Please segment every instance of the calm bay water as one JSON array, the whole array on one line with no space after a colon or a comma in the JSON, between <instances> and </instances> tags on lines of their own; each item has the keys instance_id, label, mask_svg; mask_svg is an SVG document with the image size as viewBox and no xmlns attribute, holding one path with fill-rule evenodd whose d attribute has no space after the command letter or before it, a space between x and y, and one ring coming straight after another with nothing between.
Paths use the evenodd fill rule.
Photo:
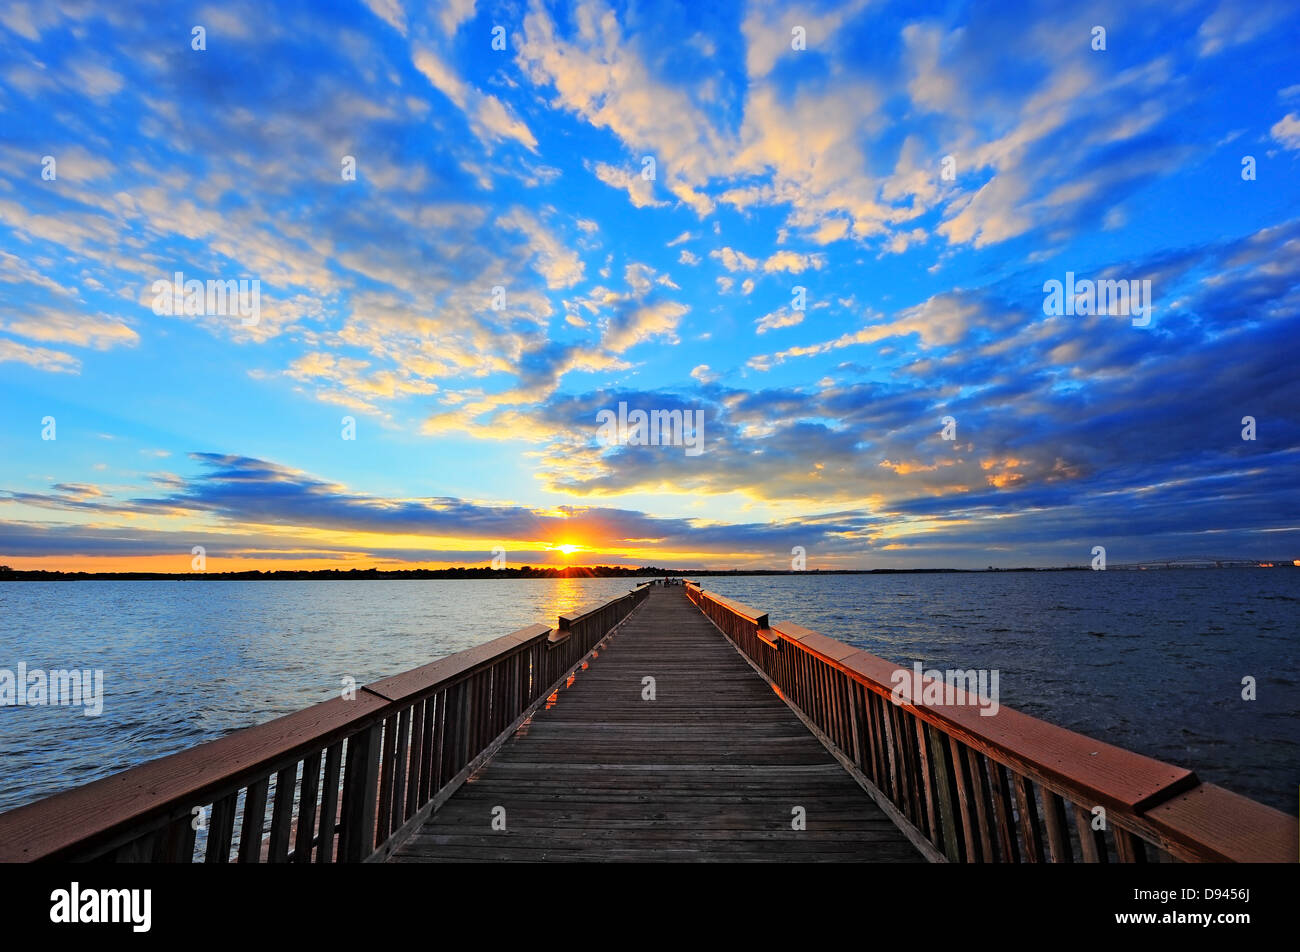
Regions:
<instances>
[{"instance_id":1,"label":"calm bay water","mask_svg":"<svg viewBox=\"0 0 1300 952\"><path fill-rule=\"evenodd\" d=\"M1300 571L1209 570L1203 571L740 577L704 578L704 586L903 664L1000 670L1001 703L1109 742L1191 768L1206 779L1295 814L1300 770ZM630 589L630 579L504 580L6 583L0 586L0 668L102 668L105 680L104 714L92 718L71 707L0 707L0 811L336 696L346 675L364 684L568 611L606 601ZM1249 674L1258 680L1258 701L1241 700L1241 679Z\"/></svg>"}]
</instances>

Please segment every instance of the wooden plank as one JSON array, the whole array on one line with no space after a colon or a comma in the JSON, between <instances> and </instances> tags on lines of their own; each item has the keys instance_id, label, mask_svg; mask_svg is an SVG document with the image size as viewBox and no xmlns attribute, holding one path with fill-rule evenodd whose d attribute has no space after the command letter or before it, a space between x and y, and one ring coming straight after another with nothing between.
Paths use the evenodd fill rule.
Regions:
<instances>
[{"instance_id":1,"label":"wooden plank","mask_svg":"<svg viewBox=\"0 0 1300 952\"><path fill-rule=\"evenodd\" d=\"M536 713L396 850L390 860L429 862L466 859L665 859L918 861L921 857L911 843L789 708L686 597L685 587L650 588L644 613L634 614L569 686L561 687L554 706ZM839 699L824 712L828 725L849 737L847 684L841 680ZM657 700L641 700L641 678L648 673L657 679ZM491 809L506 807L507 832L490 830ZM795 808L805 810L806 829L794 829ZM811 659L802 676L813 679L821 663Z\"/></svg>"}]
</instances>

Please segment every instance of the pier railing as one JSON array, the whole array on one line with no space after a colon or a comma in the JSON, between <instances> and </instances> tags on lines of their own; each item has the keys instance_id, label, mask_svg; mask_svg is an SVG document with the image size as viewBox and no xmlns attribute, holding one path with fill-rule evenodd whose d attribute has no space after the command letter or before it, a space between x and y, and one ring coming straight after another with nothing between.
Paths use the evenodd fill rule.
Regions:
<instances>
[{"instance_id":1,"label":"pier railing","mask_svg":"<svg viewBox=\"0 0 1300 952\"><path fill-rule=\"evenodd\" d=\"M1192 771L1133 753L999 706L994 715L981 715L980 697L927 678L914 685L914 672L792 623L770 624L769 615L686 582L687 595L769 681L927 857L954 862L1117 862L1203 861L1296 862L1299 843L1296 818L1212 784L1201 783Z\"/></svg>"},{"instance_id":2,"label":"pier railing","mask_svg":"<svg viewBox=\"0 0 1300 952\"><path fill-rule=\"evenodd\" d=\"M454 792L649 594L642 586L594 609L562 615L556 628L539 624L355 690L355 698L337 698L0 814L0 862L45 860L129 862L352 862L380 859Z\"/></svg>"}]
</instances>

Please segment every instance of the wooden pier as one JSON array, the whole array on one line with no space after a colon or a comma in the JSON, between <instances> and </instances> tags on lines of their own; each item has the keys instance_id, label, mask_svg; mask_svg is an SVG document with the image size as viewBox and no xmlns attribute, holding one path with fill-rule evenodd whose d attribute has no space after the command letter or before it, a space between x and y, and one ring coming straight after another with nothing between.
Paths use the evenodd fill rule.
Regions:
<instances>
[{"instance_id":1,"label":"wooden pier","mask_svg":"<svg viewBox=\"0 0 1300 952\"><path fill-rule=\"evenodd\" d=\"M646 584L602 606L561 616L554 627L538 624L368 686L357 692L0 814L0 861L280 863L587 860L1052 862L1297 861L1297 819L1198 779L1191 770L1132 753L1002 707L985 717L979 697L957 690L932 701L927 681L897 692L909 671L883 659L702 589L698 584Z\"/></svg>"},{"instance_id":2,"label":"wooden pier","mask_svg":"<svg viewBox=\"0 0 1300 952\"><path fill-rule=\"evenodd\" d=\"M556 698L514 737L392 856L398 862L525 860L921 861L920 853L801 722L687 598L683 585L651 589L646 603ZM492 830L493 808L503 808L497 831Z\"/></svg>"}]
</instances>

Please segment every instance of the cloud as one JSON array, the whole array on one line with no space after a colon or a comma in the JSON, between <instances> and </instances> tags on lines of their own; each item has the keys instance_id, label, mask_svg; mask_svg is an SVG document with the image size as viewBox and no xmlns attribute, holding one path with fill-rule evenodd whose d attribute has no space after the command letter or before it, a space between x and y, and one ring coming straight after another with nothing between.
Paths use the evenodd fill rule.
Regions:
<instances>
[{"instance_id":1,"label":"cloud","mask_svg":"<svg viewBox=\"0 0 1300 952\"><path fill-rule=\"evenodd\" d=\"M439 24L445 34L449 37L454 36L461 24L472 18L475 12L476 0L444 0L439 15Z\"/></svg>"},{"instance_id":2,"label":"cloud","mask_svg":"<svg viewBox=\"0 0 1300 952\"><path fill-rule=\"evenodd\" d=\"M376 16L391 26L403 36L407 36L407 18L401 0L363 0L367 8Z\"/></svg>"},{"instance_id":3,"label":"cloud","mask_svg":"<svg viewBox=\"0 0 1300 952\"><path fill-rule=\"evenodd\" d=\"M118 345L134 346L139 340L139 335L129 326L112 318L61 311L42 310L24 317L12 318L0 322L0 329L41 343L59 343L105 350Z\"/></svg>"},{"instance_id":4,"label":"cloud","mask_svg":"<svg viewBox=\"0 0 1300 952\"><path fill-rule=\"evenodd\" d=\"M516 141L536 154L537 140L526 124L512 113L509 108L494 96L480 92L461 79L454 69L428 47L416 48L413 59L415 66L433 86L445 95L465 114L476 134L485 143L508 140Z\"/></svg>"},{"instance_id":5,"label":"cloud","mask_svg":"<svg viewBox=\"0 0 1300 952\"><path fill-rule=\"evenodd\" d=\"M0 337L0 363L7 362L22 363L43 371L75 374L80 372L81 364L79 360L66 353L41 347L34 347Z\"/></svg>"},{"instance_id":6,"label":"cloud","mask_svg":"<svg viewBox=\"0 0 1300 952\"><path fill-rule=\"evenodd\" d=\"M726 269L731 272L750 271L756 270L759 266L758 260L729 247L725 247L708 252L710 257L719 260Z\"/></svg>"},{"instance_id":7,"label":"cloud","mask_svg":"<svg viewBox=\"0 0 1300 952\"><path fill-rule=\"evenodd\" d=\"M607 185L627 192L630 201L637 208L665 206L668 202L654 199L654 181L643 178L639 172L633 172L627 169L599 162L586 165L600 181Z\"/></svg>"},{"instance_id":8,"label":"cloud","mask_svg":"<svg viewBox=\"0 0 1300 952\"><path fill-rule=\"evenodd\" d=\"M1281 18L1281 5L1275 7L1268 3L1252 4L1247 6L1227 0L1223 0L1220 4L1201 25L1197 32L1200 55L1204 57L1218 54L1229 48L1251 42L1265 33Z\"/></svg>"},{"instance_id":9,"label":"cloud","mask_svg":"<svg viewBox=\"0 0 1300 952\"><path fill-rule=\"evenodd\" d=\"M772 255L763 262L763 271L767 273L781 272L798 273L811 269L816 270L822 269L826 263L826 257L821 254L806 254L785 250L781 250Z\"/></svg>"},{"instance_id":10,"label":"cloud","mask_svg":"<svg viewBox=\"0 0 1300 952\"><path fill-rule=\"evenodd\" d=\"M558 238L530 212L520 206L516 206L498 220L497 224L504 228L522 233L527 239L528 247L536 256L534 267L545 280L548 288L564 288L572 286L582 279L586 267L577 253L564 246Z\"/></svg>"},{"instance_id":11,"label":"cloud","mask_svg":"<svg viewBox=\"0 0 1300 952\"><path fill-rule=\"evenodd\" d=\"M1295 113L1289 113L1281 119L1270 128L1270 136L1285 148L1289 150L1300 150L1300 116Z\"/></svg>"},{"instance_id":12,"label":"cloud","mask_svg":"<svg viewBox=\"0 0 1300 952\"><path fill-rule=\"evenodd\" d=\"M756 333L762 334L770 330L800 325L804 318L804 311L796 311L786 307L782 307L760 318L756 323Z\"/></svg>"}]
</instances>

